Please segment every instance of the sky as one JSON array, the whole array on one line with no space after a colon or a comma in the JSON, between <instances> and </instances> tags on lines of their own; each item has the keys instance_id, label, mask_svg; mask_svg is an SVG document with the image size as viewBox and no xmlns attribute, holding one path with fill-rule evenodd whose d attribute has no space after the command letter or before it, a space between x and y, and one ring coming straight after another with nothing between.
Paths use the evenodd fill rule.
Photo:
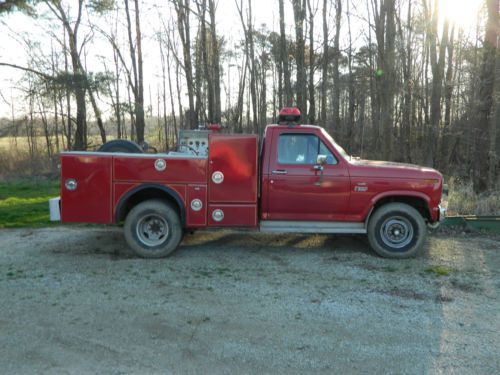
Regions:
<instances>
[{"instance_id":1,"label":"sky","mask_svg":"<svg viewBox=\"0 0 500 375\"><path fill-rule=\"evenodd\" d=\"M26 47L17 35L25 34L31 42L39 42L41 50L49 54L51 49L50 27L52 21L48 21L42 17L34 19L18 12L0 18L0 61L27 66L28 54ZM142 21L146 103L149 99L149 85L155 98L158 79L157 75L160 70L160 60L158 46L153 36L154 32L160 29L159 12L166 20L172 15L171 6L167 0L143 0L141 21ZM24 111L25 104L18 83L23 73L12 68L0 67L0 117L11 117L11 94L14 101L14 110L16 114ZM217 32L225 38L228 47L243 38L241 25L234 0L219 0L216 16ZM472 28L476 20L475 15L483 0L441 0L440 19L448 17L462 27L468 29ZM267 29L278 31L278 0L252 0L255 28L266 23ZM90 71L102 71L102 55L106 58L111 66L112 58L110 45L96 34L88 52L87 66ZM363 0L351 0L352 21L351 28L355 42L363 43L367 32L365 23L367 2ZM288 35L293 36L293 14L290 0L285 0L285 12ZM315 30L321 34L321 12L322 0L312 0L314 7L318 7ZM92 22L96 22L98 26L106 31L110 30L110 17L92 18ZM341 45L347 43L345 18L342 25ZM332 33L334 9L331 9L330 28ZM197 24L192 16L192 26ZM87 20L84 20L83 31L86 27ZM43 7L38 7L43 15ZM318 34L317 41L322 38ZM344 0L344 12L346 7Z\"/></svg>"},{"instance_id":2,"label":"sky","mask_svg":"<svg viewBox=\"0 0 500 375\"><path fill-rule=\"evenodd\" d=\"M50 26L51 22L42 18L34 19L18 12L3 17L0 21L0 62L4 62L27 66L28 54L24 44L17 35L29 35L29 40L39 42L42 49L49 54L51 49ZM155 76L160 70L160 60L157 41L152 36L155 31L161 28L158 15L159 11L166 20L174 13L166 0L144 0L141 15L143 38L144 72L146 84L156 86L157 77ZM242 38L241 25L234 0L219 0L217 12L217 32L225 37L229 46ZM23 72L8 67L0 67L0 117L11 117L11 95L19 100L15 100L16 104L20 104L19 96L23 93L19 93L17 81L22 77ZM277 0L274 8L270 4L275 0L253 0L253 10L256 28L265 23L270 30L277 19L278 9ZM105 42L98 35L93 39L92 48L88 52L87 62L89 70L96 71L102 70L102 59L98 56L107 56L109 66L112 62L112 56L109 44ZM108 32L110 28L107 24L109 17L98 19L94 16L91 20ZM293 18L291 6L287 4L286 11ZM196 23L192 15L191 20L191 25L195 28ZM38 7L41 13L44 14L44 7ZM85 29L85 19L82 27Z\"/></svg>"}]
</instances>

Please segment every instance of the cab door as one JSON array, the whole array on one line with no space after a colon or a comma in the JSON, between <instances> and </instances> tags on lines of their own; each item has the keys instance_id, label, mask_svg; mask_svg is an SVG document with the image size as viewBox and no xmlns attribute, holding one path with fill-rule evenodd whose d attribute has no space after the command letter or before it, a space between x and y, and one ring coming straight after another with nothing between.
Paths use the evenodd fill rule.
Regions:
<instances>
[{"instance_id":1,"label":"cab door","mask_svg":"<svg viewBox=\"0 0 500 375\"><path fill-rule=\"evenodd\" d=\"M327 140L323 138L321 132L314 132L308 129L277 129L273 141L267 178L268 184L268 220L321 221L343 221L348 209L350 192L350 180L346 161L339 157ZM318 154L327 155L327 162L321 166L316 163Z\"/></svg>"}]
</instances>

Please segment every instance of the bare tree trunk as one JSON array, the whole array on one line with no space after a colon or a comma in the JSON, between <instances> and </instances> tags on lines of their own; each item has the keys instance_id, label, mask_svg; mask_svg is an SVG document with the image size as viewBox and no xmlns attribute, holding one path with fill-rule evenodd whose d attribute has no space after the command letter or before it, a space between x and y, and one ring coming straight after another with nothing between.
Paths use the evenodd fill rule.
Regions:
<instances>
[{"instance_id":1,"label":"bare tree trunk","mask_svg":"<svg viewBox=\"0 0 500 375\"><path fill-rule=\"evenodd\" d=\"M130 55L132 65L133 81L129 80L129 85L132 90L134 98L135 131L135 138L138 143L144 142L145 121L144 106L144 93L143 70L142 47L142 40L140 22L140 12L138 0L134 0L135 14L135 44L132 32L132 22L130 14L129 4L128 0L125 0L125 7L127 23L127 31Z\"/></svg>"},{"instance_id":2,"label":"bare tree trunk","mask_svg":"<svg viewBox=\"0 0 500 375\"><path fill-rule=\"evenodd\" d=\"M161 86L162 94L162 103L158 103L158 107L163 106L163 119L164 143L164 147L165 151L169 151L169 134L167 118L166 111L167 113L166 102L167 98L166 97L166 61L163 48L163 43L161 34L158 34L158 41L160 52L161 69L162 79L162 88ZM171 99L172 101L172 95L170 95Z\"/></svg>"},{"instance_id":3,"label":"bare tree trunk","mask_svg":"<svg viewBox=\"0 0 500 375\"><path fill-rule=\"evenodd\" d=\"M481 65L480 81L476 111L476 129L474 163L474 177L473 181L475 193L479 193L484 191L488 188L489 158L488 152L489 150L489 144L491 116L496 115L492 113L495 76L496 56L498 23L499 17L498 11L499 7L499 0L487 0L488 17L487 19L485 35L483 43L483 57Z\"/></svg>"},{"instance_id":4,"label":"bare tree trunk","mask_svg":"<svg viewBox=\"0 0 500 375\"><path fill-rule=\"evenodd\" d=\"M246 57L245 57L241 66L243 71L240 75L238 90L238 95L236 107L234 113L234 119L233 121L236 125L236 132L241 133L243 132L243 109L246 78L247 68Z\"/></svg>"},{"instance_id":5,"label":"bare tree trunk","mask_svg":"<svg viewBox=\"0 0 500 375\"><path fill-rule=\"evenodd\" d=\"M413 101L413 92L412 71L413 57L412 34L413 30L412 21L412 2L409 0L407 10L406 27L407 29L406 34L403 30L401 23L400 17L397 18L398 26L398 34L402 44L401 51L401 57L403 85L402 112L401 130L399 155L402 160L406 162L411 162L411 135L412 123ZM403 41L407 42L403 48Z\"/></svg>"},{"instance_id":6,"label":"bare tree trunk","mask_svg":"<svg viewBox=\"0 0 500 375\"><path fill-rule=\"evenodd\" d=\"M311 5L311 0L307 0L307 4L309 15L309 83L308 87L309 93L309 106L308 119L311 124L314 124L316 121L316 113L315 90L314 80L315 66L314 39L314 20L315 12L313 13Z\"/></svg>"},{"instance_id":7,"label":"bare tree trunk","mask_svg":"<svg viewBox=\"0 0 500 375\"><path fill-rule=\"evenodd\" d=\"M347 3L347 11L348 33L349 37L348 60L348 118L346 122L346 144L348 152L352 152L352 147L354 143L354 139L353 138L354 134L355 118L355 92L354 79L352 65L353 56L352 55L352 41L351 24L350 20L351 16L350 13L349 0Z\"/></svg>"},{"instance_id":8,"label":"bare tree trunk","mask_svg":"<svg viewBox=\"0 0 500 375\"><path fill-rule=\"evenodd\" d=\"M144 87L143 68L142 45L142 39L140 23L140 17L138 0L135 0L135 19L136 35L137 57L138 82L137 91L136 106L135 110L136 116L136 123L137 141L140 143L144 142L145 125L144 112Z\"/></svg>"},{"instance_id":9,"label":"bare tree trunk","mask_svg":"<svg viewBox=\"0 0 500 375\"><path fill-rule=\"evenodd\" d=\"M261 134L267 121L267 64L268 64L266 55L261 55L261 77L260 81L261 89L259 110L260 108L259 123L259 136Z\"/></svg>"},{"instance_id":10,"label":"bare tree trunk","mask_svg":"<svg viewBox=\"0 0 500 375\"><path fill-rule=\"evenodd\" d=\"M332 131L336 130L340 128L340 75L339 70L340 48L340 33L342 13L342 0L336 0L335 27L333 58L333 98L332 102L333 108L333 118Z\"/></svg>"},{"instance_id":11,"label":"bare tree trunk","mask_svg":"<svg viewBox=\"0 0 500 375\"><path fill-rule=\"evenodd\" d=\"M179 63L177 63L176 68L176 87L178 103L179 111L179 124L180 124L179 128L182 129L183 125L185 122L183 115L183 110L181 96L180 75L180 67ZM186 124L189 126L189 123Z\"/></svg>"},{"instance_id":12,"label":"bare tree trunk","mask_svg":"<svg viewBox=\"0 0 500 375\"><path fill-rule=\"evenodd\" d=\"M500 133L500 61L500 49L497 44L496 54L494 91L493 94L493 105L490 128L490 146L489 151L490 155L489 172L489 186L491 190L498 189L498 180L497 171L499 150L500 142L498 142L498 137Z\"/></svg>"},{"instance_id":13,"label":"bare tree trunk","mask_svg":"<svg viewBox=\"0 0 500 375\"><path fill-rule=\"evenodd\" d=\"M453 90L453 73L454 39L454 35L455 25L453 24L450 34L450 39L447 47L448 57L447 67L445 79L445 111L443 129L442 135L441 160L442 160L441 167L448 171L449 140L451 136L450 128L451 118L451 109Z\"/></svg>"},{"instance_id":14,"label":"bare tree trunk","mask_svg":"<svg viewBox=\"0 0 500 375\"><path fill-rule=\"evenodd\" d=\"M211 57L211 61L214 86L213 88L214 92L214 123L221 123L221 100L220 77L220 59L219 42L217 38L216 27L216 22L215 18L216 12L216 5L214 0L209 0L210 29L211 43L212 52Z\"/></svg>"},{"instance_id":15,"label":"bare tree trunk","mask_svg":"<svg viewBox=\"0 0 500 375\"><path fill-rule=\"evenodd\" d=\"M382 148L381 152L384 159L388 160L392 158L393 135L393 120L394 102L395 80L395 0L382 0L379 8L374 7L375 30L377 41L377 69L376 74L377 92L380 99L380 124L382 125L383 135L381 144ZM378 0L373 0L376 5Z\"/></svg>"},{"instance_id":16,"label":"bare tree trunk","mask_svg":"<svg viewBox=\"0 0 500 375\"><path fill-rule=\"evenodd\" d=\"M320 124L324 127L326 127L327 97L327 83L328 77L329 55L328 32L327 13L328 0L323 0L322 16L323 38L323 52L322 69L321 92L320 99L321 103L321 107Z\"/></svg>"},{"instance_id":17,"label":"bare tree trunk","mask_svg":"<svg viewBox=\"0 0 500 375\"><path fill-rule=\"evenodd\" d=\"M196 80L199 84L198 89L199 91L201 85L201 65L203 68L203 74L206 84L206 92L208 116L208 122L214 122L214 108L215 104L214 91L214 82L212 79L212 73L209 67L210 63L209 63L207 42L206 21L206 0L202 0L197 3L198 15L200 19L200 24L199 29L200 35L197 56L201 56L201 60L196 62L196 71L200 73L200 74L197 74Z\"/></svg>"},{"instance_id":18,"label":"bare tree trunk","mask_svg":"<svg viewBox=\"0 0 500 375\"><path fill-rule=\"evenodd\" d=\"M292 106L292 97L291 80L288 57L288 48L285 30L284 0L279 0L280 38L280 52L281 62L283 70L284 80L284 100L285 106Z\"/></svg>"},{"instance_id":19,"label":"bare tree trunk","mask_svg":"<svg viewBox=\"0 0 500 375\"><path fill-rule=\"evenodd\" d=\"M54 110L54 132L56 144L56 152L58 153L60 152L59 135L59 120L57 104L57 100L58 92L55 90L53 90L52 97L52 102ZM56 65L58 65L56 62L56 58L54 49L51 42L51 73L54 77L56 74Z\"/></svg>"},{"instance_id":20,"label":"bare tree trunk","mask_svg":"<svg viewBox=\"0 0 500 375\"><path fill-rule=\"evenodd\" d=\"M66 136L67 140L66 144L68 150L73 148L72 130L71 109L71 99L70 90L66 87L66 102L67 124L67 129ZM64 65L65 69L65 74L68 75L69 73L69 69L68 54L66 53L67 49L67 45L66 38L67 33L64 28L63 38L64 50L64 59L65 61ZM63 109L62 99L60 104L61 112L63 112L62 107Z\"/></svg>"},{"instance_id":21,"label":"bare tree trunk","mask_svg":"<svg viewBox=\"0 0 500 375\"><path fill-rule=\"evenodd\" d=\"M236 5L238 10L245 37L245 52L247 56L246 61L250 74L250 91L252 106L252 116L253 114L252 123L253 131L256 135L260 133L259 128L257 106L257 98L256 75L257 75L255 63L254 40L252 18L252 0L249 0L248 5L247 23L245 22L243 14L243 3L242 1L238 4L237 0L235 0ZM247 115L247 122L251 118Z\"/></svg>"},{"instance_id":22,"label":"bare tree trunk","mask_svg":"<svg viewBox=\"0 0 500 375\"><path fill-rule=\"evenodd\" d=\"M49 6L51 10L61 21L65 29L68 36L69 47L69 51L71 58L75 87L74 91L76 103L77 116L76 117L76 129L73 149L78 150L86 150L87 146L87 133L86 110L86 103L85 98L87 85L84 79L85 72L82 71L82 66L79 59L79 54L77 38L82 14L83 0L78 0L78 12L77 19L72 29L60 3L53 4L56 7Z\"/></svg>"},{"instance_id":23,"label":"bare tree trunk","mask_svg":"<svg viewBox=\"0 0 500 375\"><path fill-rule=\"evenodd\" d=\"M297 78L296 87L296 96L297 106L302 113L302 123L308 123L307 113L306 92L305 53L304 26L306 0L292 0L294 15L295 26L296 46L296 65L297 71L296 80Z\"/></svg>"},{"instance_id":24,"label":"bare tree trunk","mask_svg":"<svg viewBox=\"0 0 500 375\"><path fill-rule=\"evenodd\" d=\"M168 49L167 50L167 71L169 91L171 110L171 114L174 130L173 128L174 137L174 141L176 145L178 142L178 129L175 110L173 90L172 87L171 72L170 53ZM181 110L182 111L180 102L179 101L179 105L180 117L182 114ZM182 123L182 119L181 118L180 123ZM165 109L166 111L166 107L164 107Z\"/></svg>"},{"instance_id":25,"label":"bare tree trunk","mask_svg":"<svg viewBox=\"0 0 500 375\"><path fill-rule=\"evenodd\" d=\"M194 85L191 54L190 21L190 0L171 0L174 4L177 15L177 24L183 50L183 55L184 65L183 67L185 75L188 94L189 110L187 122L188 122L188 127L192 129L196 128L198 123L198 114L195 109L195 90Z\"/></svg>"},{"instance_id":26,"label":"bare tree trunk","mask_svg":"<svg viewBox=\"0 0 500 375\"><path fill-rule=\"evenodd\" d=\"M437 149L439 137L439 128L441 117L441 102L446 50L448 43L449 22L445 18L441 41L439 47L439 56L437 56L436 43L437 38L438 8L438 1L436 1L429 32L430 42L430 55L433 79L432 80L431 106L430 121L430 139L428 139L427 159L425 163L429 166L434 166L437 161Z\"/></svg>"},{"instance_id":27,"label":"bare tree trunk","mask_svg":"<svg viewBox=\"0 0 500 375\"><path fill-rule=\"evenodd\" d=\"M252 104L253 126L253 130L256 135L260 133L258 121L257 102L257 98L256 75L257 75L255 63L254 40L253 30L252 9L252 0L249 0L248 13L248 29L247 36L248 34L249 56L250 58L246 60L250 62L250 89Z\"/></svg>"}]
</instances>

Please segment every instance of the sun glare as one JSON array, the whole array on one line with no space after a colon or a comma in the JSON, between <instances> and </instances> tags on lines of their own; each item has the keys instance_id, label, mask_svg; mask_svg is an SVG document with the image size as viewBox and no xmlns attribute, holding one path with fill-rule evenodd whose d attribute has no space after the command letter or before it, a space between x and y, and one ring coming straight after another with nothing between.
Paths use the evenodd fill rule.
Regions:
<instances>
[{"instance_id":1,"label":"sun glare","mask_svg":"<svg viewBox=\"0 0 500 375\"><path fill-rule=\"evenodd\" d=\"M478 12L484 0L438 0L440 3L440 18L442 22L446 17L451 23L455 23L456 27L466 30L476 25Z\"/></svg>"}]
</instances>

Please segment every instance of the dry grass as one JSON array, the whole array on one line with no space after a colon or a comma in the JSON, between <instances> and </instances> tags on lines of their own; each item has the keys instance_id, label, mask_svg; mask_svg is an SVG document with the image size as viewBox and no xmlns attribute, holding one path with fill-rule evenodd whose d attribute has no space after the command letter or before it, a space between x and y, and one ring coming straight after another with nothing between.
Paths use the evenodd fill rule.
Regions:
<instances>
[{"instance_id":1,"label":"dry grass","mask_svg":"<svg viewBox=\"0 0 500 375\"><path fill-rule=\"evenodd\" d=\"M8 179L32 176L45 176L54 174L57 169L57 157L49 159L46 150L45 139L41 137L37 137L35 151L30 156L28 143L26 137L19 137L15 140L11 137L2 137L0 140L0 179Z\"/></svg>"},{"instance_id":2,"label":"dry grass","mask_svg":"<svg viewBox=\"0 0 500 375\"><path fill-rule=\"evenodd\" d=\"M484 193L478 195L474 193L472 183L458 183L452 177L448 184L449 188L448 203L448 215L472 215L487 216L491 215L496 216L500 215L500 191L496 190Z\"/></svg>"}]
</instances>

